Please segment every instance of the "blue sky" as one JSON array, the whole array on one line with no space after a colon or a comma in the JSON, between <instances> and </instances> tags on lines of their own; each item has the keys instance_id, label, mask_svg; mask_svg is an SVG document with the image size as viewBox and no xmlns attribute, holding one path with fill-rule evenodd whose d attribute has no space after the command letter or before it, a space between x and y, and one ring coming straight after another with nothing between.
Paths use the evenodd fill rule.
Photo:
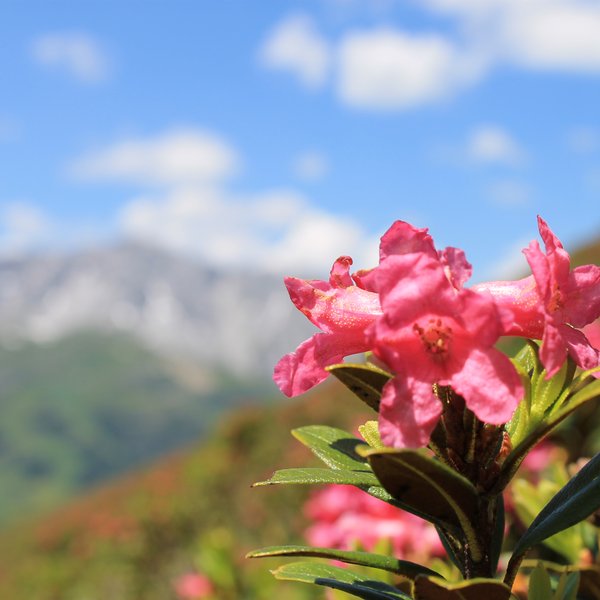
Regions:
<instances>
[{"instance_id":1,"label":"blue sky","mask_svg":"<svg viewBox=\"0 0 600 600\"><path fill-rule=\"evenodd\" d=\"M218 265L268 269L272 272L322 276L337 255L352 254L357 267L371 267L378 238L395 218L430 228L438 245L463 247L474 265L476 279L505 275L507 269L526 265L518 251L536 236L535 214L544 216L568 248L600 231L600 0L355 0L255 1L161 0L7 1L0 8L0 253L69 248L130 237L156 243Z\"/></svg>"}]
</instances>

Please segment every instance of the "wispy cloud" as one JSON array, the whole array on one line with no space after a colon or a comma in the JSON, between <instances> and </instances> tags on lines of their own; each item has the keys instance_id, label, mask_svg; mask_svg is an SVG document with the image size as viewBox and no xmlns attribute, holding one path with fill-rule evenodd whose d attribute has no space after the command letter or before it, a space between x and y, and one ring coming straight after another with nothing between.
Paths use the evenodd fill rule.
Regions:
<instances>
[{"instance_id":1,"label":"wispy cloud","mask_svg":"<svg viewBox=\"0 0 600 600\"><path fill-rule=\"evenodd\" d=\"M299 155L294 159L292 167L294 173L299 179L310 182L320 180L326 175L329 170L329 162L325 155L316 151L308 151Z\"/></svg>"},{"instance_id":2,"label":"wispy cloud","mask_svg":"<svg viewBox=\"0 0 600 600\"><path fill-rule=\"evenodd\" d=\"M600 148L600 130L592 127L577 127L568 132L567 137L567 144L570 149L580 154L591 154Z\"/></svg>"},{"instance_id":3,"label":"wispy cloud","mask_svg":"<svg viewBox=\"0 0 600 600\"><path fill-rule=\"evenodd\" d=\"M469 159L478 163L495 163L516 166L524 163L527 156L525 151L512 135L505 129L496 125L482 125L471 132L466 143L466 154Z\"/></svg>"},{"instance_id":4,"label":"wispy cloud","mask_svg":"<svg viewBox=\"0 0 600 600\"><path fill-rule=\"evenodd\" d=\"M325 83L329 71L331 58L329 45L317 30L313 20L305 15L292 15L276 26L274 30L269 33L259 52L260 63L267 68L277 70L286 71L296 76L303 85L309 88L316 88Z\"/></svg>"},{"instance_id":5,"label":"wispy cloud","mask_svg":"<svg viewBox=\"0 0 600 600\"><path fill-rule=\"evenodd\" d=\"M98 83L108 79L111 69L110 62L106 52L99 42L90 35L83 33L64 32L62 33L50 33L42 35L35 39L31 46L32 55L35 61L43 67L62 70L80 81L87 83Z\"/></svg>"},{"instance_id":6,"label":"wispy cloud","mask_svg":"<svg viewBox=\"0 0 600 600\"><path fill-rule=\"evenodd\" d=\"M68 171L73 177L85 180L101 180L130 182L146 185L156 184L175 185L203 182L214 182L231 176L236 170L239 164L237 153L221 136L194 128L182 128L167 131L153 137L125 139L98 151L75 160L68 166Z\"/></svg>"},{"instance_id":7,"label":"wispy cloud","mask_svg":"<svg viewBox=\"0 0 600 600\"><path fill-rule=\"evenodd\" d=\"M528 205L531 201L533 197L533 191L530 185L520 180L508 178L497 180L488 186L487 193L492 203L502 207L520 207Z\"/></svg>"},{"instance_id":8,"label":"wispy cloud","mask_svg":"<svg viewBox=\"0 0 600 600\"><path fill-rule=\"evenodd\" d=\"M49 218L36 206L27 202L19 201L6 203L0 210L0 253L5 254L18 254L38 247L48 241L54 227Z\"/></svg>"},{"instance_id":9,"label":"wispy cloud","mask_svg":"<svg viewBox=\"0 0 600 600\"><path fill-rule=\"evenodd\" d=\"M350 219L344 219L312 206L306 198L291 190L275 190L252 196L234 196L221 189L188 188L179 189L158 197L142 197L131 201L121 212L120 225L125 235L159 245L200 258L210 264L221 267L266 270L311 276L325 275L323 257L333 259L342 254L352 254L360 266L373 266L376 262L377 241L369 238L357 223Z\"/></svg>"}]
</instances>

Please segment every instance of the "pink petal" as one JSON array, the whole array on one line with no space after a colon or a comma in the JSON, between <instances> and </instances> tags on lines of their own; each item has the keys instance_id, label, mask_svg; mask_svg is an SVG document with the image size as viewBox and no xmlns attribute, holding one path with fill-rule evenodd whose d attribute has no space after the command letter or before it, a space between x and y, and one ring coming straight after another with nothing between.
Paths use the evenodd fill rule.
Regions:
<instances>
[{"instance_id":1,"label":"pink petal","mask_svg":"<svg viewBox=\"0 0 600 600\"><path fill-rule=\"evenodd\" d=\"M330 274L330 282L331 286L339 288L344 288L354 285L349 273L349 269L353 262L351 257L347 256L341 256L333 264Z\"/></svg>"},{"instance_id":2,"label":"pink petal","mask_svg":"<svg viewBox=\"0 0 600 600\"><path fill-rule=\"evenodd\" d=\"M546 300L550 292L550 288L551 280L550 271L546 255L542 253L538 242L535 240L529 243L529 247L523 250L529 264L536 282L541 298Z\"/></svg>"},{"instance_id":3,"label":"pink petal","mask_svg":"<svg viewBox=\"0 0 600 600\"><path fill-rule=\"evenodd\" d=\"M290 398L302 394L324 380L329 374L323 369L327 366L341 362L345 356L362 352L367 350L363 336L345 336L341 334L334 334L318 333L301 344L295 352L285 355L275 366L273 379L283 393Z\"/></svg>"},{"instance_id":4,"label":"pink petal","mask_svg":"<svg viewBox=\"0 0 600 600\"><path fill-rule=\"evenodd\" d=\"M437 256L434 245L433 240L429 234L427 228L419 229L403 221L396 221L392 225L382 237L380 244L380 262L388 257L394 255L399 255L418 252L423 252L433 257Z\"/></svg>"},{"instance_id":5,"label":"pink petal","mask_svg":"<svg viewBox=\"0 0 600 600\"><path fill-rule=\"evenodd\" d=\"M559 239L551 230L545 221L538 215L538 227L546 248L546 252L550 265L551 273L553 277L554 283L560 286L564 285L568 279L570 268L570 258Z\"/></svg>"},{"instance_id":6,"label":"pink petal","mask_svg":"<svg viewBox=\"0 0 600 600\"><path fill-rule=\"evenodd\" d=\"M567 354L567 346L562 334L564 328L554 323L551 318L547 318L541 347L539 357L547 372L546 378L548 379L555 375L560 369L566 358Z\"/></svg>"},{"instance_id":7,"label":"pink petal","mask_svg":"<svg viewBox=\"0 0 600 600\"><path fill-rule=\"evenodd\" d=\"M502 323L503 335L513 335L539 339L543 336L544 324L544 306L538 292L537 286L533 275L523 279L515 281L501 281L487 282L474 285L470 289L479 293L491 295L500 311L500 316ZM505 308L508 312L501 310Z\"/></svg>"},{"instance_id":8,"label":"pink petal","mask_svg":"<svg viewBox=\"0 0 600 600\"><path fill-rule=\"evenodd\" d=\"M499 425L509 421L515 409L523 397L524 392L521 380L510 360L502 353L492 348L487 350L481 349L476 349L471 352L462 369L451 378L450 383L453 389L465 399L467 407L475 413L480 420L489 423Z\"/></svg>"},{"instance_id":9,"label":"pink petal","mask_svg":"<svg viewBox=\"0 0 600 600\"><path fill-rule=\"evenodd\" d=\"M592 264L575 268L571 273L568 287L566 293L568 300L568 305L564 309L568 314L568 322L574 326L580 328L590 323L600 316L600 267Z\"/></svg>"},{"instance_id":10,"label":"pink petal","mask_svg":"<svg viewBox=\"0 0 600 600\"><path fill-rule=\"evenodd\" d=\"M442 412L442 405L440 401L433 393L431 383L419 381L411 378L402 378L397 376L385 385L381 401L379 419L379 428L382 441L385 445L395 447L421 447L427 445L432 431L437 423Z\"/></svg>"},{"instance_id":11,"label":"pink petal","mask_svg":"<svg viewBox=\"0 0 600 600\"><path fill-rule=\"evenodd\" d=\"M592 346L585 334L581 331L567 326L562 326L560 331L567 348L568 352L578 366L585 370L594 368L600 365L600 351Z\"/></svg>"},{"instance_id":12,"label":"pink petal","mask_svg":"<svg viewBox=\"0 0 600 600\"><path fill-rule=\"evenodd\" d=\"M455 288L461 289L466 281L469 279L472 273L472 266L467 260L464 251L459 248L448 247L439 253L441 261L445 268L447 276L450 281Z\"/></svg>"},{"instance_id":13,"label":"pink petal","mask_svg":"<svg viewBox=\"0 0 600 600\"><path fill-rule=\"evenodd\" d=\"M503 329L503 323L501 319L501 314L492 298L488 295L475 292L469 289L466 289L461 291L460 298L463 304L460 314L460 319L464 326L472 338L477 340L477 345L485 347L493 345L501 334Z\"/></svg>"}]
</instances>

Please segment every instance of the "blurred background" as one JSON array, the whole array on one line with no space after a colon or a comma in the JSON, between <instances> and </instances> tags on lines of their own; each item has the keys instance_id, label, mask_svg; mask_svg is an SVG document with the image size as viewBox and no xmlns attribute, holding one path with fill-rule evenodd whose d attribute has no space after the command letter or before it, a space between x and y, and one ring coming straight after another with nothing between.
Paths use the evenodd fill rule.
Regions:
<instances>
[{"instance_id":1,"label":"blurred background","mask_svg":"<svg viewBox=\"0 0 600 600\"><path fill-rule=\"evenodd\" d=\"M473 282L528 273L521 249L537 236L536 214L542 215L567 247L587 262L600 262L600 0L302 0L271 1L135 0L5 0L0 5L0 581L6 598L192 598L176 583L187 574L209 574L214 598L271 598L268 565L248 566L242 555L253 546L298 541L306 524L298 510L305 490L249 490L249 485L277 468L309 460L287 435L290 427L316 422L352 426L368 417L337 386L325 386L301 401L285 401L269 379L274 362L308 336L312 327L292 308L281 280L287 274L323 279L337 255L352 255L357 269L376 265L378 238L396 218L429 228L437 244L463 247L474 266ZM316 597L293 586L285 597Z\"/></svg>"}]
</instances>

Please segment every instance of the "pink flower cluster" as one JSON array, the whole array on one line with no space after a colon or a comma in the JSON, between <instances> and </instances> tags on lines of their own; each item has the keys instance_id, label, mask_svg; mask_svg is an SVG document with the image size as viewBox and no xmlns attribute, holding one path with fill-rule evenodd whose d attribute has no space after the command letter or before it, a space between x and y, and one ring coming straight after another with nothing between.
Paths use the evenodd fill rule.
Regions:
<instances>
[{"instance_id":1,"label":"pink flower cluster","mask_svg":"<svg viewBox=\"0 0 600 600\"><path fill-rule=\"evenodd\" d=\"M509 359L494 347L500 336L513 335L543 340L540 357L550 377L558 371L569 353L580 367L587 369L600 365L600 352L592 346L581 329L600 316L600 266L588 265L571 270L569 256L543 219L538 218L539 229L546 248L545 254L534 240L524 252L534 274L518 281L501 281L479 284L469 289L463 286L471 274L471 266L460 249L450 247L438 252L428 232L401 221L396 221L381 239L379 265L371 270L350 274L351 259L343 256L335 261L328 281L306 281L291 277L285 280L292 301L321 331L299 346L296 352L284 356L275 367L274 380L285 395L294 396L306 391L327 377L325 367L342 361L345 356L371 350L394 374L383 390L379 419L381 438L387 446L416 447L426 445L442 411L442 405L433 392L433 384L449 386L465 399L466 404L482 421L499 425L509 420L524 392L520 378Z\"/></svg>"},{"instance_id":2,"label":"pink flower cluster","mask_svg":"<svg viewBox=\"0 0 600 600\"><path fill-rule=\"evenodd\" d=\"M394 556L401 559L424 563L434 556L444 556L445 552L435 529L432 525L417 516L398 509L367 494L352 486L331 485L319 490L313 494L305 506L305 514L313 523L305 533L308 543L314 546L350 550L356 548L357 543L367 551L373 551L377 543L383 540L389 540L392 544Z\"/></svg>"}]
</instances>

